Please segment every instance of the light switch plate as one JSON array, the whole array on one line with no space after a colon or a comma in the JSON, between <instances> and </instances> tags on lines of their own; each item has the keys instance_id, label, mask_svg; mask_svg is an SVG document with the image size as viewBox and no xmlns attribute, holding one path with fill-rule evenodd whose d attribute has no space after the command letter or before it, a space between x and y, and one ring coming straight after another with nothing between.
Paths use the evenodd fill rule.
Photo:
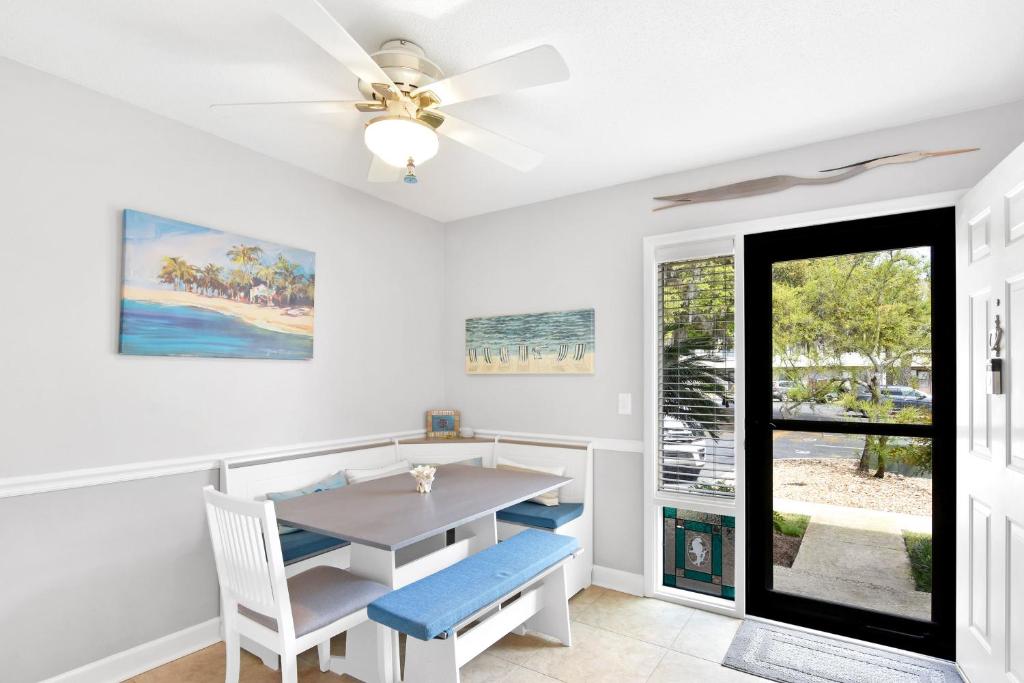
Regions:
<instances>
[{"instance_id":1,"label":"light switch plate","mask_svg":"<svg viewBox=\"0 0 1024 683\"><path fill-rule=\"evenodd\" d=\"M620 393L618 396L618 413L621 415L630 415L632 412L632 397L630 393Z\"/></svg>"}]
</instances>

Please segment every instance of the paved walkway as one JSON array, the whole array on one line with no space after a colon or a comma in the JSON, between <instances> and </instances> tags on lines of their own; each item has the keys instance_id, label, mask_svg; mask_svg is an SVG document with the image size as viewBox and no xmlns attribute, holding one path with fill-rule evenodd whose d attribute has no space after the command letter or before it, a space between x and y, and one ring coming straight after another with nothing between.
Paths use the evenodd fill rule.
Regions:
<instances>
[{"instance_id":1,"label":"paved walkway","mask_svg":"<svg viewBox=\"0 0 1024 683\"><path fill-rule=\"evenodd\" d=\"M792 568L774 567L775 589L794 594L912 617L930 619L931 594L916 591L902 534L903 529L930 532L930 518L842 507L775 499L775 510L811 515L811 519Z\"/></svg>"}]
</instances>

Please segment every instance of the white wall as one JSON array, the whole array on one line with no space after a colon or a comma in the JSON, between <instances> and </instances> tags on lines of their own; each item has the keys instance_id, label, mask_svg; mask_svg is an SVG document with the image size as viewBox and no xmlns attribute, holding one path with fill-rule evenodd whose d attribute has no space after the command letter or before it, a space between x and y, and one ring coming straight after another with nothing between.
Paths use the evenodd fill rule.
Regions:
<instances>
[{"instance_id":1,"label":"white wall","mask_svg":"<svg viewBox=\"0 0 1024 683\"><path fill-rule=\"evenodd\" d=\"M673 175L613 187L458 221L446 226L444 359L447 402L463 411L463 423L480 428L641 440L642 344L641 314L642 290L641 238L647 235L970 187L1024 138L1024 101L1009 105L841 139ZM553 311L589 307L596 308L596 373L591 376L469 376L464 373L464 320L469 317L524 312ZM781 173L811 175L817 170L896 152L978 146L981 152L902 166L884 167L835 185L799 188L761 197L681 207L652 214L653 197ZM617 393L633 394L633 415L617 415Z\"/></svg>"},{"instance_id":2,"label":"white wall","mask_svg":"<svg viewBox=\"0 0 1024 683\"><path fill-rule=\"evenodd\" d=\"M642 236L970 187L1024 138L1024 101L1010 105L822 143L679 174L649 179L447 224L446 243L444 352L446 401L463 411L463 423L478 428L635 440L642 439L643 348L642 343ZM474 316L587 308L596 308L596 373L591 376L469 376L464 373L464 320ZM596 461L595 564L642 574L642 495L629 487L642 485L642 455L638 453L601 452ZM683 207L652 213L653 197L781 173L811 175L817 170L896 152L980 146L981 152L898 167L885 167L835 185L799 188L761 197ZM633 415L617 415L617 393L632 393Z\"/></svg>"},{"instance_id":3,"label":"white wall","mask_svg":"<svg viewBox=\"0 0 1024 683\"><path fill-rule=\"evenodd\" d=\"M1024 103L831 142L487 215L444 226L197 131L11 62L0 60L0 258L4 294L0 322L0 478L298 443L420 427L424 407L447 405L462 409L465 424L481 428L639 440L641 436L641 236L663 232L969 186L1024 137ZM199 508L188 507L188 493L217 477L198 474L0 500L0 576L8 590L0 600L0 656L13 680L35 680L94 660L216 615L215 582ZM121 357L116 353L122 208L128 207L310 249L317 253L316 358L306 362ZM577 308L597 309L597 373L578 377L467 377L462 370L463 324L467 316ZM802 172L896 151L970 145L985 147L974 155L876 171L840 185L794 190L773 196L651 213L651 196L780 172ZM600 450L595 459L595 562L623 571L642 572L640 454ZM47 622L62 613L63 638L79 639L55 658ZM634 415L616 415L618 392L633 393ZM444 317L424 301L423 292L444 292Z\"/></svg>"},{"instance_id":4,"label":"white wall","mask_svg":"<svg viewBox=\"0 0 1024 683\"><path fill-rule=\"evenodd\" d=\"M440 349L441 329L435 308L413 293L443 289L443 229L442 225L201 132L0 58L0 381L0 478L268 447L419 428L424 409L444 404ZM218 482L216 473L207 471L0 500L0 680L34 682L217 617L219 611L216 578L199 495L201 485ZM307 362L119 356L117 350L123 208L132 208L316 251L317 299L314 359Z\"/></svg>"},{"instance_id":5,"label":"white wall","mask_svg":"<svg viewBox=\"0 0 1024 683\"><path fill-rule=\"evenodd\" d=\"M0 477L225 452L421 427L423 409L443 403L439 321L434 307L410 293L442 290L442 225L196 130L11 62L0 59L0 221L3 273L2 352L0 356ZM117 355L122 209L131 208L316 251L317 279L314 360L298 361L134 357Z\"/></svg>"}]
</instances>

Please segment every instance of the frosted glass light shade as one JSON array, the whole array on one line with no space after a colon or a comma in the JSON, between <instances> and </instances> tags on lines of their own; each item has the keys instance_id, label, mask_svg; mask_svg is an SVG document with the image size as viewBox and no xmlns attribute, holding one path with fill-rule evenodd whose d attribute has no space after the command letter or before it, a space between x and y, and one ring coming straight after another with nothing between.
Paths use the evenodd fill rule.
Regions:
<instances>
[{"instance_id":1,"label":"frosted glass light shade","mask_svg":"<svg viewBox=\"0 0 1024 683\"><path fill-rule=\"evenodd\" d=\"M420 165L435 156L438 150L438 137L434 130L428 125L414 119L405 117L389 117L373 120L367 125L364 135L364 142L373 153L387 164L397 167L405 167L410 157L416 165Z\"/></svg>"}]
</instances>

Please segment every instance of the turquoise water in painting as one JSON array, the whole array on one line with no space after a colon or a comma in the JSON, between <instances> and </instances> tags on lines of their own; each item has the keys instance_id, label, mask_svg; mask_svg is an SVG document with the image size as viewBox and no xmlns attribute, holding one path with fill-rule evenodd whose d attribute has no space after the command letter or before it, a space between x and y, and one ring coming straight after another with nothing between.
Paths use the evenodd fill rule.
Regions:
<instances>
[{"instance_id":1,"label":"turquoise water in painting","mask_svg":"<svg viewBox=\"0 0 1024 683\"><path fill-rule=\"evenodd\" d=\"M122 354L278 359L308 359L312 357L313 337L267 330L244 322L234 317L196 307L165 305L126 299L122 303L120 349Z\"/></svg>"},{"instance_id":2,"label":"turquoise water in painting","mask_svg":"<svg viewBox=\"0 0 1024 683\"><path fill-rule=\"evenodd\" d=\"M594 309L571 311L513 315L466 319L466 349L512 347L520 344L526 344L540 352L553 352L562 344L585 344L588 352L594 351Z\"/></svg>"}]
</instances>

